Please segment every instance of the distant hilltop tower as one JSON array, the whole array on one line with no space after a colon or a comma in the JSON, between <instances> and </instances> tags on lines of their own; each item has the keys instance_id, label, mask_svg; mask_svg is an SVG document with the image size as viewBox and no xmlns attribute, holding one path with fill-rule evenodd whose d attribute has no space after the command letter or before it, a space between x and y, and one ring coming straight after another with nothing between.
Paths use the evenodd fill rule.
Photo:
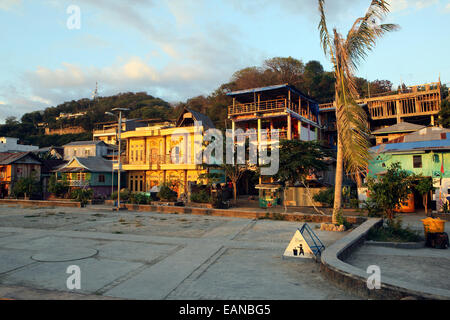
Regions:
<instances>
[{"instance_id":1,"label":"distant hilltop tower","mask_svg":"<svg viewBox=\"0 0 450 320\"><path fill-rule=\"evenodd\" d=\"M96 86L95 89L92 94L91 98L95 101L98 97L98 82L96 82Z\"/></svg>"}]
</instances>

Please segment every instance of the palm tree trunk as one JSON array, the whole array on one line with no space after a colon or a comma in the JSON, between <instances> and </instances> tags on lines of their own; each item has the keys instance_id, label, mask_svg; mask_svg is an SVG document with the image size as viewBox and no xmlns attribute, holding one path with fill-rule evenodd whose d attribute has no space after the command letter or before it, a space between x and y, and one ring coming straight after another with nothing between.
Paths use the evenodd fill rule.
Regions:
<instances>
[{"instance_id":1,"label":"palm tree trunk","mask_svg":"<svg viewBox=\"0 0 450 320\"><path fill-rule=\"evenodd\" d=\"M337 217L338 213L341 208L342 198L342 188L343 176L344 172L342 143L338 137L337 150L336 175L335 178L335 187L334 202L332 218L332 223L335 224L337 223Z\"/></svg>"},{"instance_id":2,"label":"palm tree trunk","mask_svg":"<svg viewBox=\"0 0 450 320\"><path fill-rule=\"evenodd\" d=\"M236 181L232 181L233 187L233 191L234 203L237 204L237 185Z\"/></svg>"}]
</instances>

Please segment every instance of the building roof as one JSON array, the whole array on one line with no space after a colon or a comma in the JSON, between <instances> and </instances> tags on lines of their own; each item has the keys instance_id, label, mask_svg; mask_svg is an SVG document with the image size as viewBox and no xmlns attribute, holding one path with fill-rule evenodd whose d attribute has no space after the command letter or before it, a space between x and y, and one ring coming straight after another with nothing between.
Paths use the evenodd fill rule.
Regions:
<instances>
[{"instance_id":1,"label":"building roof","mask_svg":"<svg viewBox=\"0 0 450 320\"><path fill-rule=\"evenodd\" d=\"M190 112L192 115L194 120L196 121L200 121L202 122L202 126L206 129L213 128L215 128L214 124L208 116L201 113L192 109L188 108L185 107L183 111L180 115L177 121L177 126L179 126L180 125L182 121L182 117L186 112Z\"/></svg>"},{"instance_id":2,"label":"building roof","mask_svg":"<svg viewBox=\"0 0 450 320\"><path fill-rule=\"evenodd\" d=\"M78 168L67 168L72 162L76 161L80 164L80 168L92 172L112 172L113 161L107 160L102 157L92 157L82 158L74 157L64 165L55 170L61 172L72 171L76 171Z\"/></svg>"},{"instance_id":3,"label":"building roof","mask_svg":"<svg viewBox=\"0 0 450 320\"><path fill-rule=\"evenodd\" d=\"M450 150L450 137L446 137L445 139L439 140L432 140L420 141L397 143L392 143L382 144L377 146L370 149L372 152L381 153L406 152L411 151L444 150Z\"/></svg>"},{"instance_id":4,"label":"building roof","mask_svg":"<svg viewBox=\"0 0 450 320\"><path fill-rule=\"evenodd\" d=\"M43 173L43 174L52 172L56 170L67 163L67 161L59 159L51 159L49 160L41 160L42 164L41 173Z\"/></svg>"},{"instance_id":5,"label":"building roof","mask_svg":"<svg viewBox=\"0 0 450 320\"><path fill-rule=\"evenodd\" d=\"M427 127L420 125L419 125L407 122L402 122L391 126L373 131L372 134L376 135L389 133L408 132L414 132L422 129Z\"/></svg>"},{"instance_id":6,"label":"building roof","mask_svg":"<svg viewBox=\"0 0 450 320\"><path fill-rule=\"evenodd\" d=\"M102 144L107 145L106 143L100 140L96 141L74 141L64 145L63 147L70 146L76 146L93 145L97 145Z\"/></svg>"},{"instance_id":7,"label":"building roof","mask_svg":"<svg viewBox=\"0 0 450 320\"><path fill-rule=\"evenodd\" d=\"M9 152L4 152L0 153L0 165L8 165L18 161L28 156L32 157L35 160L40 163L39 159L30 152L17 152L13 153Z\"/></svg>"},{"instance_id":8,"label":"building roof","mask_svg":"<svg viewBox=\"0 0 450 320\"><path fill-rule=\"evenodd\" d=\"M445 140L449 135L450 137L450 130L448 129L441 128L437 127L427 127L412 133L404 136L402 141L397 141L400 142L414 142L419 141L440 140Z\"/></svg>"}]
</instances>

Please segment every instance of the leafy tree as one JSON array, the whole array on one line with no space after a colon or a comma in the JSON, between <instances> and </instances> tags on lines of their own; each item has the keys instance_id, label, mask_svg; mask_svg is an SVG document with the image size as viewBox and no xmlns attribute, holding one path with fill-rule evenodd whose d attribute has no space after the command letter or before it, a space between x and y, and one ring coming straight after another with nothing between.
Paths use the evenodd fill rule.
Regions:
<instances>
[{"instance_id":1,"label":"leafy tree","mask_svg":"<svg viewBox=\"0 0 450 320\"><path fill-rule=\"evenodd\" d=\"M434 190L433 181L431 177L416 176L412 178L415 179L413 180L418 179L418 181L414 186L415 189L422 195L422 199L425 210L425 212L428 216L428 195Z\"/></svg>"},{"instance_id":2,"label":"leafy tree","mask_svg":"<svg viewBox=\"0 0 450 320\"><path fill-rule=\"evenodd\" d=\"M41 187L38 180L37 180L33 177L24 177L19 179L15 184L14 182L13 191L12 189L13 193L16 197L22 196L22 195L26 198L34 195L41 192Z\"/></svg>"},{"instance_id":3,"label":"leafy tree","mask_svg":"<svg viewBox=\"0 0 450 320\"><path fill-rule=\"evenodd\" d=\"M439 117L438 122L445 128L450 128L450 100L446 99L447 100L442 100L441 105L441 110L440 110L438 115Z\"/></svg>"},{"instance_id":4,"label":"leafy tree","mask_svg":"<svg viewBox=\"0 0 450 320\"><path fill-rule=\"evenodd\" d=\"M286 191L288 186L293 186L298 182L302 184L305 188L308 188L307 176L327 169L328 165L325 160L332 154L329 151L323 148L320 143L315 141L287 140L281 140L280 145L279 168L278 172L274 177L284 184L285 211L287 211L286 198Z\"/></svg>"},{"instance_id":5,"label":"leafy tree","mask_svg":"<svg viewBox=\"0 0 450 320\"><path fill-rule=\"evenodd\" d=\"M399 207L400 207L401 203L407 200L410 193L412 185L409 173L405 170L401 169L401 164L397 162L388 167L386 174L375 179L369 176L367 181L370 199L375 202L378 208L380 208L389 220L394 220L394 210Z\"/></svg>"},{"instance_id":6,"label":"leafy tree","mask_svg":"<svg viewBox=\"0 0 450 320\"><path fill-rule=\"evenodd\" d=\"M161 200L170 201L175 201L177 198L177 193L171 189L170 184L166 183L164 183L160 186L160 190L157 195Z\"/></svg>"},{"instance_id":7,"label":"leafy tree","mask_svg":"<svg viewBox=\"0 0 450 320\"><path fill-rule=\"evenodd\" d=\"M356 88L354 73L360 63L375 46L376 40L388 32L396 30L398 26L394 24L381 24L377 23L389 12L389 3L385 0L372 0L365 16L357 19L345 38L335 29L330 34L325 13L325 0L318 0L320 16L319 30L322 47L326 55L330 57L336 82L335 89L336 113L338 137L335 194L333 212L333 223L336 223L336 218L342 204L342 184L344 172L344 161L348 172L355 173L364 172L368 164L369 156L368 152L369 146L368 136L370 132L368 126L366 113L356 102L358 95Z\"/></svg>"}]
</instances>

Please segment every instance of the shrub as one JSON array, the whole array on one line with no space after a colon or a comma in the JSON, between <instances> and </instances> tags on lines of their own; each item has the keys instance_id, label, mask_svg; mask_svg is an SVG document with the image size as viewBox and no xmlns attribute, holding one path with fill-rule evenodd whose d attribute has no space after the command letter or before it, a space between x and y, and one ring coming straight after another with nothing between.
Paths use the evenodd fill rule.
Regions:
<instances>
[{"instance_id":1,"label":"shrub","mask_svg":"<svg viewBox=\"0 0 450 320\"><path fill-rule=\"evenodd\" d=\"M338 226L343 225L346 229L350 229L352 226L352 224L348 222L345 218L342 213L342 210L339 210L336 216L336 221Z\"/></svg>"},{"instance_id":2,"label":"shrub","mask_svg":"<svg viewBox=\"0 0 450 320\"><path fill-rule=\"evenodd\" d=\"M190 200L191 202L200 203L208 203L211 201L211 197L210 196L206 190L201 190L195 193L191 193Z\"/></svg>"},{"instance_id":3,"label":"shrub","mask_svg":"<svg viewBox=\"0 0 450 320\"><path fill-rule=\"evenodd\" d=\"M369 230L368 237L369 240L379 241L398 242L417 242L423 240L419 233L414 231L407 227L403 229L402 224L400 219L393 219L391 220L386 220L386 223L381 227Z\"/></svg>"},{"instance_id":4,"label":"shrub","mask_svg":"<svg viewBox=\"0 0 450 320\"><path fill-rule=\"evenodd\" d=\"M124 201L128 201L130 197L130 194L129 190L125 189L122 189L120 192L120 199ZM117 200L118 194L116 190L115 192L113 192L111 196L111 200Z\"/></svg>"},{"instance_id":5,"label":"shrub","mask_svg":"<svg viewBox=\"0 0 450 320\"><path fill-rule=\"evenodd\" d=\"M93 196L93 190L91 189L73 189L71 193L71 199L81 202L82 206L83 205L87 204L88 200L91 200Z\"/></svg>"},{"instance_id":6,"label":"shrub","mask_svg":"<svg viewBox=\"0 0 450 320\"><path fill-rule=\"evenodd\" d=\"M58 178L54 175L52 175L49 180L49 184L48 189L49 192L54 194L59 197L63 196L68 193L69 189L69 185L66 179L62 180L61 182L56 179Z\"/></svg>"},{"instance_id":7,"label":"shrub","mask_svg":"<svg viewBox=\"0 0 450 320\"><path fill-rule=\"evenodd\" d=\"M334 202L334 188L329 188L322 190L313 196L314 201L318 202L325 206L330 207L332 207Z\"/></svg>"},{"instance_id":8,"label":"shrub","mask_svg":"<svg viewBox=\"0 0 450 320\"><path fill-rule=\"evenodd\" d=\"M129 199L130 203L135 204L149 204L152 200L151 196L141 192L142 193L131 193L129 197Z\"/></svg>"},{"instance_id":9,"label":"shrub","mask_svg":"<svg viewBox=\"0 0 450 320\"><path fill-rule=\"evenodd\" d=\"M382 215L382 210L376 201L373 200L369 198L369 199L363 202L363 210L367 212L369 218L370 217L381 217Z\"/></svg>"},{"instance_id":10,"label":"shrub","mask_svg":"<svg viewBox=\"0 0 450 320\"><path fill-rule=\"evenodd\" d=\"M160 190L157 195L161 200L168 201L176 201L177 197L177 193L171 189L167 183L165 183L160 186Z\"/></svg>"}]
</instances>

